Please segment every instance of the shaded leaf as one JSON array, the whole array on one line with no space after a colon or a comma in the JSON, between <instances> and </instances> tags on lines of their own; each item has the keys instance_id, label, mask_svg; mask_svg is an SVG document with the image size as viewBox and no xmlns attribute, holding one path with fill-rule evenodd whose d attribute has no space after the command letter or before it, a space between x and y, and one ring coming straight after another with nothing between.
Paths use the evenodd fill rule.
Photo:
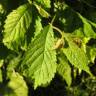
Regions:
<instances>
[{"instance_id":1,"label":"shaded leaf","mask_svg":"<svg viewBox=\"0 0 96 96\"><path fill-rule=\"evenodd\" d=\"M70 86L72 81L71 74L71 69L69 65L69 63L67 59L63 53L61 53L59 57L58 55L59 63L59 64L57 68L57 72L63 77L68 85L69 86Z\"/></svg>"},{"instance_id":2,"label":"shaded leaf","mask_svg":"<svg viewBox=\"0 0 96 96\"><path fill-rule=\"evenodd\" d=\"M87 50L87 54L89 58L90 62L94 63L95 62L96 54L96 48L95 48L91 46L92 47L88 47L86 48Z\"/></svg>"},{"instance_id":3,"label":"shaded leaf","mask_svg":"<svg viewBox=\"0 0 96 96\"><path fill-rule=\"evenodd\" d=\"M3 65L4 60L2 58L0 61L0 69Z\"/></svg>"},{"instance_id":4,"label":"shaded leaf","mask_svg":"<svg viewBox=\"0 0 96 96\"><path fill-rule=\"evenodd\" d=\"M4 11L4 7L0 2L0 15L4 13L5 9Z\"/></svg>"},{"instance_id":5,"label":"shaded leaf","mask_svg":"<svg viewBox=\"0 0 96 96\"><path fill-rule=\"evenodd\" d=\"M35 3L34 5L35 5L39 13L42 17L48 18L50 15L49 13L40 6Z\"/></svg>"},{"instance_id":6,"label":"shaded leaf","mask_svg":"<svg viewBox=\"0 0 96 96\"><path fill-rule=\"evenodd\" d=\"M9 58L8 63L10 64L8 64L6 69L7 71L7 76L9 79L12 74L13 70L19 70L16 68L18 68L20 60L21 60L21 54L18 56L12 55L14 56L9 55L10 60Z\"/></svg>"},{"instance_id":7,"label":"shaded leaf","mask_svg":"<svg viewBox=\"0 0 96 96\"><path fill-rule=\"evenodd\" d=\"M26 84L22 76L18 74L18 73L13 71L12 75L10 76L10 80L6 86L3 86L2 90L1 88L0 90L0 94L3 94L0 96L22 96L20 95L24 96L28 96L28 89Z\"/></svg>"},{"instance_id":8,"label":"shaded leaf","mask_svg":"<svg viewBox=\"0 0 96 96\"><path fill-rule=\"evenodd\" d=\"M50 8L52 6L50 5L51 1L49 0L35 0L42 5L47 8Z\"/></svg>"},{"instance_id":9,"label":"shaded leaf","mask_svg":"<svg viewBox=\"0 0 96 96\"><path fill-rule=\"evenodd\" d=\"M38 16L35 22L35 35L36 37L39 33L40 35L40 33L43 28L42 27L41 18Z\"/></svg>"},{"instance_id":10,"label":"shaded leaf","mask_svg":"<svg viewBox=\"0 0 96 96\"><path fill-rule=\"evenodd\" d=\"M93 29L90 23L88 23L87 19L82 16L78 13L78 15L81 19L83 23L83 29L85 36L92 38L96 38L96 34Z\"/></svg>"}]
</instances>

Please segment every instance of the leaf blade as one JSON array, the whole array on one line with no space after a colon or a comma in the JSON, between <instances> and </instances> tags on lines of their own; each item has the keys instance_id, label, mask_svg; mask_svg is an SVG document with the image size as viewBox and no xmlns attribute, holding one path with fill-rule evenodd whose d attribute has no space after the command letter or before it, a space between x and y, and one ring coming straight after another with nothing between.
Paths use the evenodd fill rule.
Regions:
<instances>
[{"instance_id":1,"label":"leaf blade","mask_svg":"<svg viewBox=\"0 0 96 96\"><path fill-rule=\"evenodd\" d=\"M91 75L92 75L89 69L88 64L89 63L88 60L87 56L82 49L77 46L73 41L72 43L72 39L71 39L69 34L66 34L65 38L67 41L69 46L67 48L63 48L63 51L67 58L70 62L71 64L75 66L75 67L85 71Z\"/></svg>"},{"instance_id":2,"label":"leaf blade","mask_svg":"<svg viewBox=\"0 0 96 96\"><path fill-rule=\"evenodd\" d=\"M57 72L63 77L63 80L64 78L68 86L70 86L72 82L71 73L71 66L70 68L69 63L67 59L63 53L61 53L59 57L58 55L59 63L59 64L57 68Z\"/></svg>"},{"instance_id":3,"label":"leaf blade","mask_svg":"<svg viewBox=\"0 0 96 96\"><path fill-rule=\"evenodd\" d=\"M14 50L18 50L19 47L26 49L26 38L25 40L26 36L26 31L29 27L31 22L32 22L32 17L31 6L29 4L25 4L23 5L22 5L15 10L12 10L14 11L10 13L7 17L6 22L5 20L4 31L4 35L3 33L4 37L3 42L9 49Z\"/></svg>"},{"instance_id":4,"label":"leaf blade","mask_svg":"<svg viewBox=\"0 0 96 96\"><path fill-rule=\"evenodd\" d=\"M33 41L24 57L25 58L21 65L21 70L23 70L23 74L28 77L32 79L34 79L34 88L36 88L41 85L44 85L50 82L54 76L54 75L56 71L56 54L55 50L50 51L50 50L54 44L53 30L52 29L51 25L48 25L48 26L44 28L44 29ZM24 68L25 65L25 70Z\"/></svg>"},{"instance_id":5,"label":"leaf blade","mask_svg":"<svg viewBox=\"0 0 96 96\"><path fill-rule=\"evenodd\" d=\"M86 37L95 38L96 38L96 34L93 29L91 25L88 21L88 20L78 13L78 15L82 21L83 23L83 30Z\"/></svg>"}]
</instances>

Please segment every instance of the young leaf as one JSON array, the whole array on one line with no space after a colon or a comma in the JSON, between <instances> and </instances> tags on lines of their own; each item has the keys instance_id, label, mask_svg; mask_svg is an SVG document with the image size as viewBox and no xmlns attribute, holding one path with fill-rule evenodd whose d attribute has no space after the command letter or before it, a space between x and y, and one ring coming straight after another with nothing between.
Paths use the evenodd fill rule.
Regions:
<instances>
[{"instance_id":1,"label":"young leaf","mask_svg":"<svg viewBox=\"0 0 96 96\"><path fill-rule=\"evenodd\" d=\"M71 74L71 69L69 65L69 63L67 59L63 53L61 53L59 57L58 55L59 63L59 64L57 68L57 72L63 77L68 85L69 86L70 86L72 81Z\"/></svg>"},{"instance_id":2,"label":"young leaf","mask_svg":"<svg viewBox=\"0 0 96 96\"><path fill-rule=\"evenodd\" d=\"M56 54L55 50L51 50L54 44L54 39L52 27L53 26L50 25L46 26L43 30L32 42L29 48L24 57L24 59L21 65L21 71L23 71L23 74L27 77L32 78L30 79L34 79L34 88L36 88L41 85L44 85L50 82L54 76L54 75L56 71Z\"/></svg>"},{"instance_id":3,"label":"young leaf","mask_svg":"<svg viewBox=\"0 0 96 96\"><path fill-rule=\"evenodd\" d=\"M89 73L90 74L91 74L89 70L88 63L88 59L86 55L83 50L78 47L73 41L72 43L72 38L71 40L70 35L66 34L65 36L65 40L66 39L68 43L68 47L63 49L63 51L66 56L70 62L70 63L76 67Z\"/></svg>"},{"instance_id":4,"label":"young leaf","mask_svg":"<svg viewBox=\"0 0 96 96\"><path fill-rule=\"evenodd\" d=\"M84 29L83 28L85 36L92 38L96 38L96 34L93 29L90 23L88 23L87 19L82 16L78 13L78 15L81 19L82 20Z\"/></svg>"},{"instance_id":5,"label":"young leaf","mask_svg":"<svg viewBox=\"0 0 96 96\"><path fill-rule=\"evenodd\" d=\"M30 24L32 21L32 17L31 6L29 4L25 4L23 5L22 5L18 8L12 12L8 15L6 21L5 20L4 31L4 37L3 42L9 49L16 50L14 49L18 50L19 47L20 49L20 47L24 49L26 49L26 38L25 40L26 36L26 31L30 25Z\"/></svg>"}]
</instances>

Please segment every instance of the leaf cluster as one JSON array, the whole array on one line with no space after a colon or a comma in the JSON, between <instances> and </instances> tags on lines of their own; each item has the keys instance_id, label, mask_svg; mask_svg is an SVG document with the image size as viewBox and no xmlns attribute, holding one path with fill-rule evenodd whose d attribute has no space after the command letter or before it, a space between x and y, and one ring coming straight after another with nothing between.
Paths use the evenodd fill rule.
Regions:
<instances>
[{"instance_id":1,"label":"leaf cluster","mask_svg":"<svg viewBox=\"0 0 96 96\"><path fill-rule=\"evenodd\" d=\"M65 87L70 89L70 88L76 84L78 83L74 82L77 80L78 76L81 77L80 80L81 84L83 79L88 80L85 78L94 78L96 74L93 72L96 68L92 69L95 63L96 53L96 21L95 19L96 13L94 10L96 9L94 4L93 4L91 0L82 0L70 1L64 0L66 1L60 0L16 0L18 1L14 2L11 0L1 0L0 3L0 94L4 96L22 96L28 96L28 88L29 88L28 84L32 86L35 90L39 87L47 87L52 81L56 74L60 75L62 78L66 83ZM90 10L86 13L86 8L87 6ZM94 16L90 15L91 13L95 15ZM76 4L76 6L72 5ZM87 77L83 78L85 76ZM92 1L95 2L94 0Z\"/></svg>"}]
</instances>

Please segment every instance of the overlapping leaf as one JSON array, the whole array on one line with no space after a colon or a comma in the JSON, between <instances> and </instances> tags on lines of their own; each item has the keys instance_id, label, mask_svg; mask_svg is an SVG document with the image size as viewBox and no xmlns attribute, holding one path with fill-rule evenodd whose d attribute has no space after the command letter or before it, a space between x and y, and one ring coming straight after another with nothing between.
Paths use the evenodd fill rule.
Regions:
<instances>
[{"instance_id":1,"label":"overlapping leaf","mask_svg":"<svg viewBox=\"0 0 96 96\"><path fill-rule=\"evenodd\" d=\"M72 81L71 74L71 66L70 68L69 63L67 59L63 53L61 53L59 57L58 55L59 63L59 64L57 68L58 73L63 77L68 85L69 86L70 86Z\"/></svg>"},{"instance_id":2,"label":"overlapping leaf","mask_svg":"<svg viewBox=\"0 0 96 96\"><path fill-rule=\"evenodd\" d=\"M23 75L32 79L34 79L34 88L35 88L41 85L45 85L45 84L50 82L54 76L54 75L56 71L56 55L55 50L52 50L52 48L54 45L54 40L53 31L51 25L49 25L45 27L38 36L34 39L29 48L24 57L24 59L21 65L21 71L23 71Z\"/></svg>"},{"instance_id":3,"label":"overlapping leaf","mask_svg":"<svg viewBox=\"0 0 96 96\"><path fill-rule=\"evenodd\" d=\"M3 65L4 60L2 59L0 59L0 69Z\"/></svg>"},{"instance_id":4,"label":"overlapping leaf","mask_svg":"<svg viewBox=\"0 0 96 96\"><path fill-rule=\"evenodd\" d=\"M4 37L3 41L6 46L10 49L14 50L18 50L19 47L20 49L20 47L24 49L26 48L26 38L25 40L26 36L26 31L30 25L30 24L32 21L32 14L31 10L32 12L31 7L29 4L25 4L21 6L12 12L8 15L6 21L5 20L4 31Z\"/></svg>"},{"instance_id":5,"label":"overlapping leaf","mask_svg":"<svg viewBox=\"0 0 96 96\"><path fill-rule=\"evenodd\" d=\"M71 39L69 34L66 34L65 39L66 39L68 43L68 47L63 49L64 54L66 55L71 64L78 68L87 72L90 74L91 74L89 70L88 63L88 59L86 55L83 50L78 47L73 41L72 43L72 39Z\"/></svg>"},{"instance_id":6,"label":"overlapping leaf","mask_svg":"<svg viewBox=\"0 0 96 96\"><path fill-rule=\"evenodd\" d=\"M35 35L36 37L39 33L40 35L40 33L43 28L42 27L41 18L38 16L35 22Z\"/></svg>"},{"instance_id":7,"label":"overlapping leaf","mask_svg":"<svg viewBox=\"0 0 96 96\"><path fill-rule=\"evenodd\" d=\"M22 96L20 95L24 96L28 96L28 89L26 84L22 76L15 72L12 72L14 73L10 76L10 80L7 85L6 87L5 85L3 90L2 88L2 92L0 88L0 93L4 94L2 95L5 96Z\"/></svg>"},{"instance_id":8,"label":"overlapping leaf","mask_svg":"<svg viewBox=\"0 0 96 96\"><path fill-rule=\"evenodd\" d=\"M87 47L87 54L89 58L89 61L93 63L94 63L96 56L96 48L95 48L91 46L92 47Z\"/></svg>"}]
</instances>

